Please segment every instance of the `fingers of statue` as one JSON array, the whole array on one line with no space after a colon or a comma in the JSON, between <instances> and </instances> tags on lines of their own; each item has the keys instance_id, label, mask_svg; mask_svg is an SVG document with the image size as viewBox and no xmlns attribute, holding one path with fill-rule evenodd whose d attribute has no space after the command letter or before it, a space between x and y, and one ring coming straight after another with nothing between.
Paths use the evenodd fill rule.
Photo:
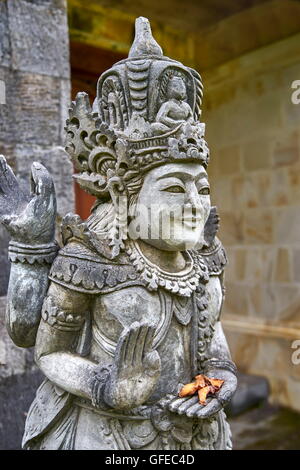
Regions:
<instances>
[{"instance_id":1,"label":"fingers of statue","mask_svg":"<svg viewBox=\"0 0 300 470\"><path fill-rule=\"evenodd\" d=\"M190 418L194 418L197 417L198 413L204 408L204 406L200 404L198 400L197 401L194 405L189 407L186 412L186 416Z\"/></svg>"},{"instance_id":2,"label":"fingers of statue","mask_svg":"<svg viewBox=\"0 0 300 470\"><path fill-rule=\"evenodd\" d=\"M141 363L143 359L145 348L145 342L148 335L149 334L151 334L151 329L149 332L149 328L148 325L144 325L139 328L136 344L134 345L133 352L133 363L137 365Z\"/></svg>"},{"instance_id":3,"label":"fingers of statue","mask_svg":"<svg viewBox=\"0 0 300 470\"><path fill-rule=\"evenodd\" d=\"M168 409L173 412L176 412L177 408L183 403L190 399L190 397L181 398L175 397L174 399L174 396L168 404Z\"/></svg>"},{"instance_id":4,"label":"fingers of statue","mask_svg":"<svg viewBox=\"0 0 300 470\"><path fill-rule=\"evenodd\" d=\"M17 218L17 216L13 215L0 215L0 221L4 226L9 227Z\"/></svg>"},{"instance_id":5,"label":"fingers of statue","mask_svg":"<svg viewBox=\"0 0 300 470\"><path fill-rule=\"evenodd\" d=\"M50 215L54 223L56 211L56 201L54 184L51 176L45 167L37 162L33 162L31 169L31 191L32 199L28 206L28 211L33 210L33 214L39 214L40 217L46 216L47 219ZM29 206L32 206L31 210Z\"/></svg>"},{"instance_id":6,"label":"fingers of statue","mask_svg":"<svg viewBox=\"0 0 300 470\"><path fill-rule=\"evenodd\" d=\"M128 340L125 354L124 359L124 363L129 367L135 365L135 354L136 346L138 341L139 335L142 331L144 327L139 324L138 322L134 322L130 328L129 331Z\"/></svg>"},{"instance_id":7,"label":"fingers of statue","mask_svg":"<svg viewBox=\"0 0 300 470\"><path fill-rule=\"evenodd\" d=\"M201 407L192 417L196 417L200 419L204 419L208 418L212 416L221 410L223 407L222 405L217 398L212 398L206 405Z\"/></svg>"},{"instance_id":8,"label":"fingers of statue","mask_svg":"<svg viewBox=\"0 0 300 470\"><path fill-rule=\"evenodd\" d=\"M129 340L130 334L130 330L126 329L121 333L121 335L117 345L115 357L117 362L121 367L124 362L126 357L127 347Z\"/></svg>"},{"instance_id":9,"label":"fingers of statue","mask_svg":"<svg viewBox=\"0 0 300 470\"><path fill-rule=\"evenodd\" d=\"M207 375L209 377L219 378L225 381L217 394L217 398L224 407L231 399L236 390L237 386L237 379L236 375L229 371L225 370L216 369L208 372Z\"/></svg>"},{"instance_id":10,"label":"fingers of statue","mask_svg":"<svg viewBox=\"0 0 300 470\"><path fill-rule=\"evenodd\" d=\"M19 201L19 197L20 191L18 182L12 170L9 165L8 165L4 156L0 154L0 201L1 199L0 208L0 215L3 216L11 215L16 209L18 205ZM9 225L10 222L9 219L0 220L5 224Z\"/></svg>"},{"instance_id":11,"label":"fingers of statue","mask_svg":"<svg viewBox=\"0 0 300 470\"><path fill-rule=\"evenodd\" d=\"M149 328L153 329L146 324L142 324L135 322L127 329L125 329L121 335L117 348L116 355L119 359L120 364L127 367L139 364L141 364L145 353L145 343L148 333L152 336L152 332L149 333Z\"/></svg>"},{"instance_id":12,"label":"fingers of statue","mask_svg":"<svg viewBox=\"0 0 300 470\"><path fill-rule=\"evenodd\" d=\"M152 326L148 325L148 329L147 334L145 338L144 348L144 352L145 354L153 349L153 341L155 332L155 328Z\"/></svg>"},{"instance_id":13,"label":"fingers of statue","mask_svg":"<svg viewBox=\"0 0 300 470\"><path fill-rule=\"evenodd\" d=\"M144 363L144 370L146 371L147 375L151 377L155 376L160 373L161 369L161 362L160 357L157 351L153 350L146 355Z\"/></svg>"},{"instance_id":14,"label":"fingers of statue","mask_svg":"<svg viewBox=\"0 0 300 470\"><path fill-rule=\"evenodd\" d=\"M195 405L198 401L198 396L194 396L192 397L178 398L171 402L168 407L170 411L175 412L181 415L186 413L186 412L190 407Z\"/></svg>"},{"instance_id":15,"label":"fingers of statue","mask_svg":"<svg viewBox=\"0 0 300 470\"><path fill-rule=\"evenodd\" d=\"M221 404L224 406L230 401L236 390L237 386L237 379L234 374L230 374L233 376L225 382L217 394L217 397Z\"/></svg>"},{"instance_id":16,"label":"fingers of statue","mask_svg":"<svg viewBox=\"0 0 300 470\"><path fill-rule=\"evenodd\" d=\"M7 163L6 158L2 155L0 155L0 188L3 193L6 194L16 190L19 186L18 182L11 168Z\"/></svg>"},{"instance_id":17,"label":"fingers of statue","mask_svg":"<svg viewBox=\"0 0 300 470\"><path fill-rule=\"evenodd\" d=\"M33 195L42 196L45 198L49 198L54 192L54 187L53 180L47 169L43 165L38 162L33 162L31 169L31 187Z\"/></svg>"},{"instance_id":18,"label":"fingers of statue","mask_svg":"<svg viewBox=\"0 0 300 470\"><path fill-rule=\"evenodd\" d=\"M125 371L132 367L136 372L139 370L145 373L150 377L155 376L160 373L161 363L158 352L152 349L153 338L155 332L155 328L148 324L141 324L136 322L131 325L129 329L124 330L118 344L116 354L116 362L118 365L119 370Z\"/></svg>"},{"instance_id":19,"label":"fingers of statue","mask_svg":"<svg viewBox=\"0 0 300 470\"><path fill-rule=\"evenodd\" d=\"M176 413L180 415L184 415L190 418L196 418L203 419L208 418L216 413L222 409L222 405L217 398L208 399L206 405L201 405L199 402L198 396L191 396L193 397L178 398L172 399L167 406L170 411Z\"/></svg>"}]
</instances>

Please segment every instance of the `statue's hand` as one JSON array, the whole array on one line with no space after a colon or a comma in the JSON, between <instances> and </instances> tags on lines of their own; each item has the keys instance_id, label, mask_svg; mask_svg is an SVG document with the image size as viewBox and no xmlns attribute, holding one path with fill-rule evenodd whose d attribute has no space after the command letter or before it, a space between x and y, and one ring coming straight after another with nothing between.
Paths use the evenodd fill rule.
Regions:
<instances>
[{"instance_id":1,"label":"statue's hand","mask_svg":"<svg viewBox=\"0 0 300 470\"><path fill-rule=\"evenodd\" d=\"M36 162L33 163L31 169L31 194L28 194L21 189L19 183L4 156L0 155L0 220L7 229L13 240L18 242L32 245L49 243L54 240L56 209L56 201L53 181L50 175L44 166Z\"/></svg>"},{"instance_id":2,"label":"statue's hand","mask_svg":"<svg viewBox=\"0 0 300 470\"><path fill-rule=\"evenodd\" d=\"M109 378L104 391L104 401L111 407L123 409L135 407L140 405L146 401L153 391L155 387L160 374L161 368L160 358L157 351L153 349L153 340L155 328L147 324L141 324L135 321L130 328L123 331L117 346L114 363L111 370Z\"/></svg>"},{"instance_id":3,"label":"statue's hand","mask_svg":"<svg viewBox=\"0 0 300 470\"><path fill-rule=\"evenodd\" d=\"M218 369L214 370L211 370L205 374L209 377L224 380L223 384L218 393L216 393L216 397L208 398L206 406L199 403L198 395L182 398L175 397L169 401L168 406L169 410L180 415L186 415L186 417L204 419L209 418L221 410L231 399L237 387L237 378L232 372L225 370Z\"/></svg>"}]
</instances>

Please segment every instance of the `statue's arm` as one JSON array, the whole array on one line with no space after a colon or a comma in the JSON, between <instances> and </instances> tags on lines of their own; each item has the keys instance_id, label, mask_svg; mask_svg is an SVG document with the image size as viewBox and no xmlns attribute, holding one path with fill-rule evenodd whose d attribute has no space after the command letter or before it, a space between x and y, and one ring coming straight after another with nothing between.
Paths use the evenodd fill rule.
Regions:
<instances>
[{"instance_id":1,"label":"statue's arm","mask_svg":"<svg viewBox=\"0 0 300 470\"><path fill-rule=\"evenodd\" d=\"M56 255L58 246L55 241L56 200L53 181L45 167L38 163L33 163L31 170L31 193L27 193L21 188L17 179L4 157L0 154L0 220L6 228L11 238L9 246L9 257L11 261L11 267L7 299L6 322L8 333L17 346L30 347L34 345L36 334L40 319L42 303L48 287L48 274L52 261Z\"/></svg>"},{"instance_id":2,"label":"statue's arm","mask_svg":"<svg viewBox=\"0 0 300 470\"><path fill-rule=\"evenodd\" d=\"M173 124L178 124L179 121L174 119L169 116L169 113L171 109L170 104L171 103L167 102L163 104L159 110L156 117L156 121L161 123L167 126L167 127L171 127L175 125Z\"/></svg>"},{"instance_id":3,"label":"statue's arm","mask_svg":"<svg viewBox=\"0 0 300 470\"><path fill-rule=\"evenodd\" d=\"M42 317L36 338L35 355L36 363L49 380L58 386L71 393L78 396L90 399L92 398L92 380L98 369L98 364L89 359L83 357L77 353L77 347L81 332L89 310L89 296L66 289L58 285L51 283L46 297L43 304L42 313Z\"/></svg>"},{"instance_id":4,"label":"statue's arm","mask_svg":"<svg viewBox=\"0 0 300 470\"><path fill-rule=\"evenodd\" d=\"M208 348L205 360L203 366L203 373L209 377L225 380L216 398L212 399L211 402L198 413L197 417L207 417L216 412L229 403L235 392L237 387L237 368L232 360L230 352L220 319L223 301L223 295L221 305L216 307L216 311L213 312L216 319L214 326L214 333ZM223 280L224 273L219 278L221 286L223 284L224 278Z\"/></svg>"},{"instance_id":5,"label":"statue's arm","mask_svg":"<svg viewBox=\"0 0 300 470\"><path fill-rule=\"evenodd\" d=\"M150 325L133 323L130 328L124 330L120 336L113 362L109 364L99 364L77 353L77 345L87 312L90 310L90 303L89 296L72 291L58 285L51 283L42 308L42 317L37 336L35 352L36 362L45 375L56 385L73 394L91 400L94 406L102 408L129 409L144 403L153 391L160 373L160 360L156 351L153 351L152 344L155 329Z\"/></svg>"},{"instance_id":6,"label":"statue's arm","mask_svg":"<svg viewBox=\"0 0 300 470\"><path fill-rule=\"evenodd\" d=\"M212 312L212 316L214 320L214 333L207 352L206 357L207 357L206 366L207 367L207 363L214 360L222 361L227 364L232 370L233 372L237 372L234 364L232 361L230 350L224 333L222 324L221 320L222 308L224 301L224 270L218 277L214 277L215 281L217 278L222 292L220 302L215 304L215 308ZM232 363L231 367L228 365Z\"/></svg>"},{"instance_id":7,"label":"statue's arm","mask_svg":"<svg viewBox=\"0 0 300 470\"><path fill-rule=\"evenodd\" d=\"M223 380L224 382L216 397L211 399L205 406L199 405L197 397L185 398L177 398L171 401L168 406L171 411L181 414L185 414L189 417L196 417L200 419L205 419L214 415L224 407L231 399L237 387L236 368L232 360L227 342L225 337L220 319L222 304L222 298L220 302L211 303L215 306L211 309L210 313L214 327L214 333L206 351L205 359L201 364L201 369L199 373L204 374L209 377ZM208 288L212 289L212 298L215 284L220 281L220 287L223 282L222 276L219 277L213 276L210 279Z\"/></svg>"},{"instance_id":8,"label":"statue's arm","mask_svg":"<svg viewBox=\"0 0 300 470\"><path fill-rule=\"evenodd\" d=\"M8 333L15 344L20 347L30 347L34 346L38 327L40 322L40 318L43 301L48 288L48 274L51 265L47 262L40 264L36 263L32 266L26 259L24 262L12 261L9 282L7 297L6 316L6 325Z\"/></svg>"}]
</instances>

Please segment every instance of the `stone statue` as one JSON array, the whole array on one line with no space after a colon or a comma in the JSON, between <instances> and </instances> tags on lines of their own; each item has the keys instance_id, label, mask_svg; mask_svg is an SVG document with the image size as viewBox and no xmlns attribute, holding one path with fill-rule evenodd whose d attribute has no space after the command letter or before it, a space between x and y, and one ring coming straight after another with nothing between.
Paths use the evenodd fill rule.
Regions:
<instances>
[{"instance_id":1,"label":"stone statue","mask_svg":"<svg viewBox=\"0 0 300 470\"><path fill-rule=\"evenodd\" d=\"M128 58L116 64L99 78L93 109L86 93L79 93L71 106L66 126L67 150L78 172L73 176L83 189L97 197L87 221L74 214L66 215L61 226L62 248L55 240L56 201L52 178L41 164L33 163L31 193L24 193L4 157L0 157L0 216L10 235L9 256L12 263L7 302L7 329L13 341L20 347L35 347L36 363L46 376L28 413L23 441L24 449L150 449L154 450L231 449L230 431L223 409L234 393L237 385L236 372L220 322L220 313L224 295L223 276L226 259L224 248L216 236L219 220L216 209L211 207L207 171L209 152L204 137L204 124L200 123L202 85L199 73L163 55L160 47L153 38L148 20L140 17L136 21L136 36ZM208 397L206 404L200 404L196 395L178 396L183 386L201 374L224 382L218 392Z\"/></svg>"}]
</instances>

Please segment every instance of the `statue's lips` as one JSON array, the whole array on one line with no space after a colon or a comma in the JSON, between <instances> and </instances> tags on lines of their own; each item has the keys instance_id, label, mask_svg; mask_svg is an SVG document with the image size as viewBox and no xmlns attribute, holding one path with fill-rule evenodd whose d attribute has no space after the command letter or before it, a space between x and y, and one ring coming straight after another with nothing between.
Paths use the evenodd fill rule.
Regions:
<instances>
[{"instance_id":1,"label":"statue's lips","mask_svg":"<svg viewBox=\"0 0 300 470\"><path fill-rule=\"evenodd\" d=\"M179 219L179 222L183 225L189 228L194 228L198 226L199 226L200 222L201 222L201 218L197 217L187 217Z\"/></svg>"}]
</instances>

